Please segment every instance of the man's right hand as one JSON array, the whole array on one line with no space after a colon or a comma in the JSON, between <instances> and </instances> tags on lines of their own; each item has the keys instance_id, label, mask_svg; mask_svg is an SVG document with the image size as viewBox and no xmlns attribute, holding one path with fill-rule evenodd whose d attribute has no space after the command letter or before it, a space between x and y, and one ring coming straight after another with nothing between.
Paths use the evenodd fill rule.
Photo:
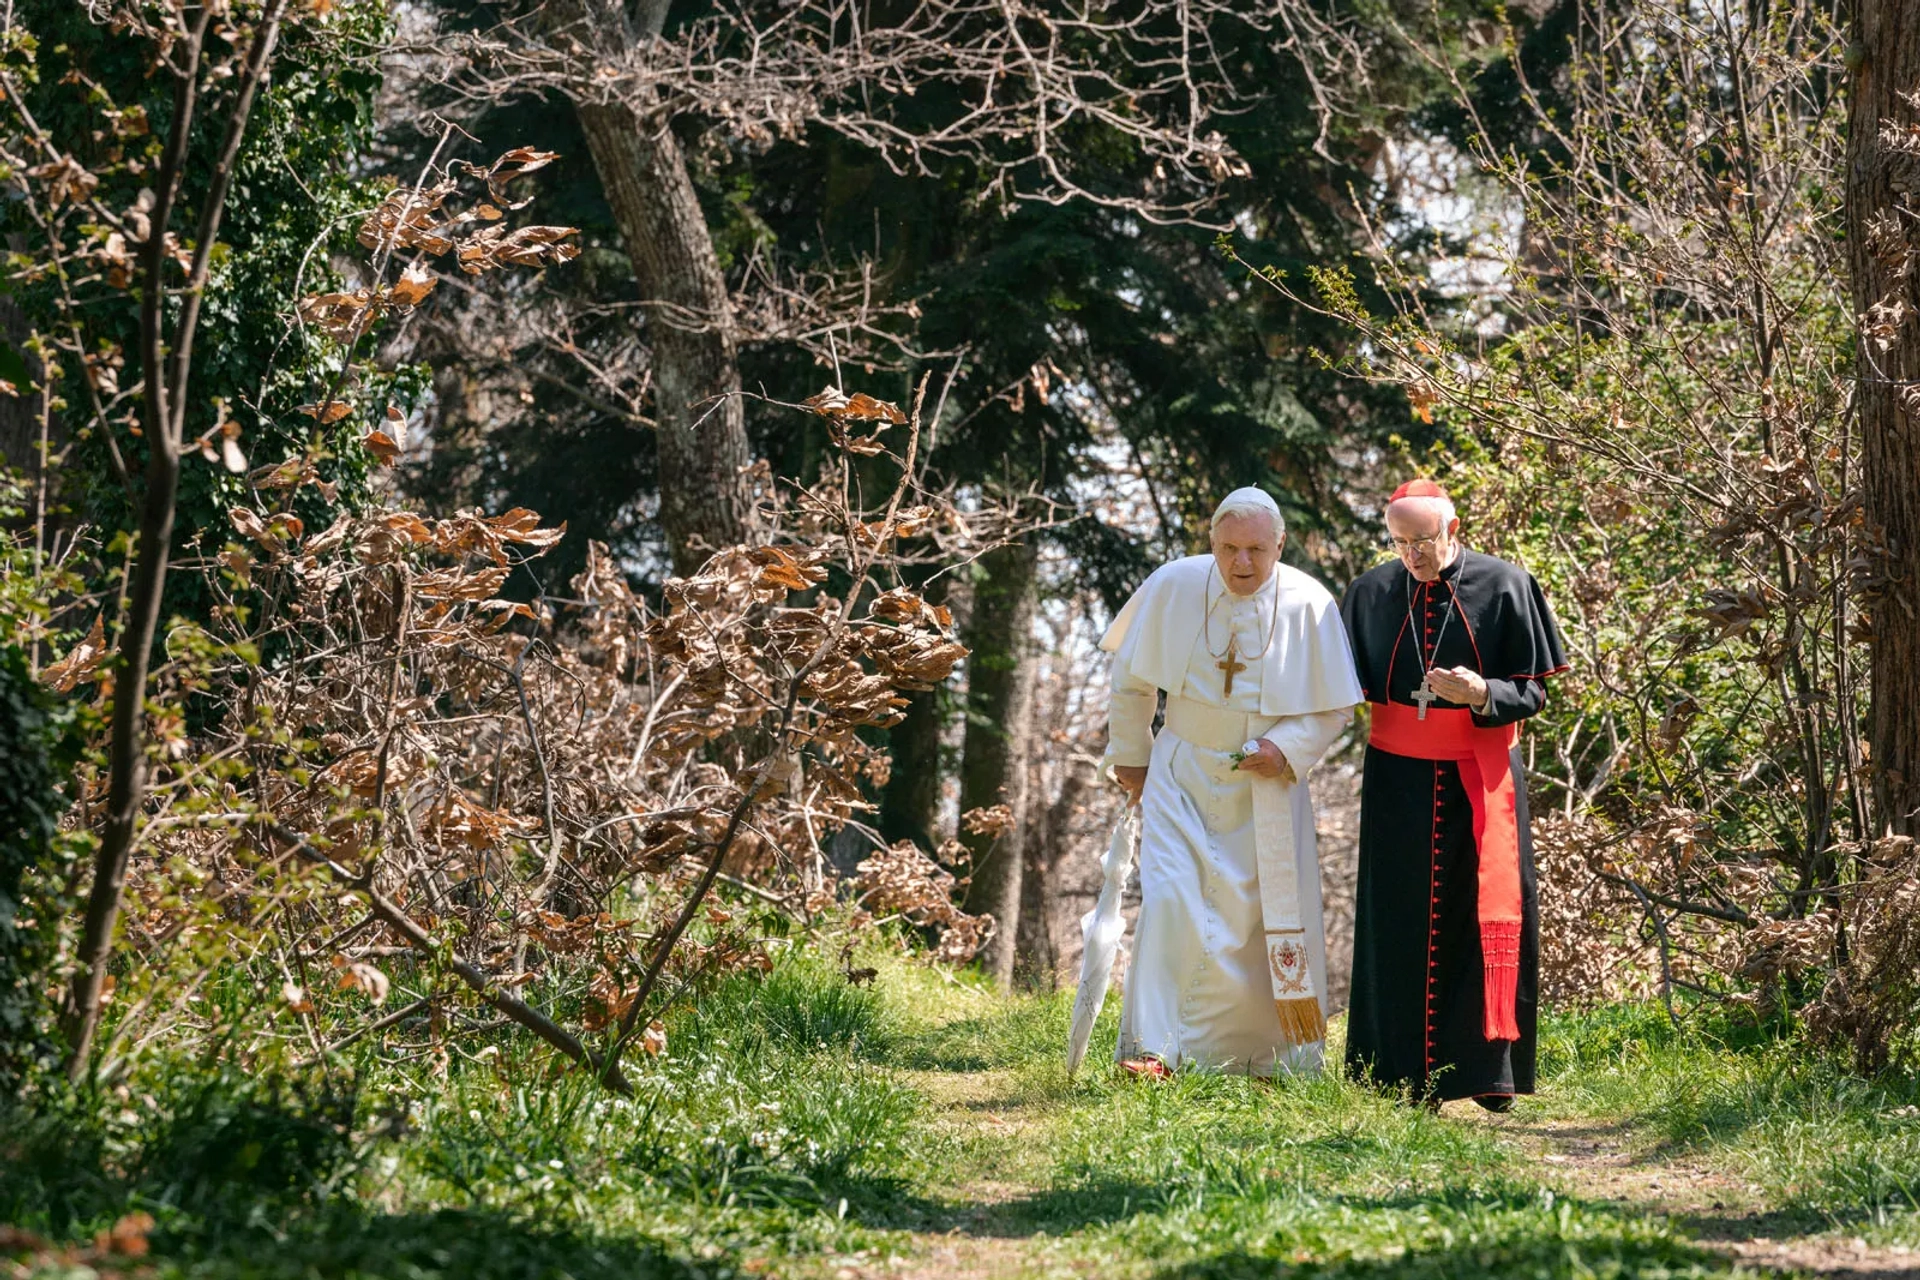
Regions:
<instances>
[{"instance_id":1,"label":"man's right hand","mask_svg":"<svg viewBox=\"0 0 1920 1280\"><path fill-rule=\"evenodd\" d=\"M1122 788L1127 792L1130 805L1136 806L1140 804L1148 772L1148 766L1122 766L1116 765L1111 767L1111 773Z\"/></svg>"}]
</instances>

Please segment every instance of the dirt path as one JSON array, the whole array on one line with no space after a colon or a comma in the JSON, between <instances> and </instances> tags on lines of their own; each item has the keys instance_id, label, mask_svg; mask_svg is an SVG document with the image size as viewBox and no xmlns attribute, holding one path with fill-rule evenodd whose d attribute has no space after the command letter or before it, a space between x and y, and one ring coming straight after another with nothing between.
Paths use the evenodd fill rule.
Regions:
<instances>
[{"instance_id":1,"label":"dirt path","mask_svg":"<svg viewBox=\"0 0 1920 1280\"><path fill-rule=\"evenodd\" d=\"M1016 1228L1017 1206L1041 1185L1048 1167L1042 1136L1047 1117L1031 1100L1021 1097L1010 1071L956 1072L909 1072L913 1083L941 1106L941 1118L935 1128L958 1140L964 1155L951 1183L939 1189L954 1211L915 1234L915 1254L873 1274L905 1280L991 1280L1034 1271L1048 1242ZM842 1280L867 1280L850 1274Z\"/></svg>"},{"instance_id":2,"label":"dirt path","mask_svg":"<svg viewBox=\"0 0 1920 1280\"><path fill-rule=\"evenodd\" d=\"M1694 1240L1763 1276L1798 1273L1830 1280L1920 1280L1920 1250L1877 1246L1824 1228L1816 1218L1768 1211L1763 1189L1725 1173L1697 1153L1662 1146L1655 1135L1628 1122L1530 1115L1492 1116L1464 1102L1445 1108L1453 1121L1491 1126L1502 1140L1538 1162L1540 1181L1563 1194L1669 1220ZM1012 1071L922 1071L908 1073L914 1084L937 1102L937 1131L959 1153L924 1223L908 1232L913 1243L900 1258L853 1260L828 1272L836 1280L997 1280L1007 1277L1077 1277L1097 1274L1095 1265L1073 1255L1067 1238L1036 1230L1030 1214L1049 1181L1053 1158L1047 1138L1057 1099L1026 1096Z\"/></svg>"},{"instance_id":3,"label":"dirt path","mask_svg":"<svg viewBox=\"0 0 1920 1280\"><path fill-rule=\"evenodd\" d=\"M1626 1121L1599 1123L1588 1120L1489 1115L1470 1104L1449 1105L1447 1114L1488 1124L1539 1161L1543 1182L1574 1196L1667 1217L1706 1247L1716 1249L1748 1266L1770 1270L1800 1270L1831 1280L1920 1280L1920 1252L1903 1246L1875 1247L1858 1238L1825 1230L1810 1217L1766 1211L1759 1188L1716 1170L1695 1156L1667 1149Z\"/></svg>"}]
</instances>

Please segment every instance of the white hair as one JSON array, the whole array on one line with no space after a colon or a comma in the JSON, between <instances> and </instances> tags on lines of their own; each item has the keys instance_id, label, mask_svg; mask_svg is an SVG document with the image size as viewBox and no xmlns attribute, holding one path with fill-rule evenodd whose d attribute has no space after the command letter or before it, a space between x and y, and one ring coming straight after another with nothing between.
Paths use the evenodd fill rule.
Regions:
<instances>
[{"instance_id":1,"label":"white hair","mask_svg":"<svg viewBox=\"0 0 1920 1280\"><path fill-rule=\"evenodd\" d=\"M1277 502L1261 488L1249 486L1232 491L1217 506L1210 520L1210 533L1216 530L1224 519L1235 516L1252 517L1263 515L1269 517L1276 541L1284 538L1286 530L1285 521Z\"/></svg>"},{"instance_id":2,"label":"white hair","mask_svg":"<svg viewBox=\"0 0 1920 1280\"><path fill-rule=\"evenodd\" d=\"M1443 531L1458 518L1455 506L1450 497L1440 496L1408 496L1389 502L1385 515L1398 513L1404 515L1430 514L1439 515Z\"/></svg>"}]
</instances>

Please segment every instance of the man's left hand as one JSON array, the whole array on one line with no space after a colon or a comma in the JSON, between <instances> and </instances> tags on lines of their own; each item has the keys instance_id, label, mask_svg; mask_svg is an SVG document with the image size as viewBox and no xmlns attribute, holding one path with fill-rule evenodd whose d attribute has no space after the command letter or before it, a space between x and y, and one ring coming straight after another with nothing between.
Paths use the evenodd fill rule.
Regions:
<instances>
[{"instance_id":1,"label":"man's left hand","mask_svg":"<svg viewBox=\"0 0 1920 1280\"><path fill-rule=\"evenodd\" d=\"M1487 684L1481 675L1465 667L1456 667L1448 669L1434 669L1429 676L1432 689L1448 702L1469 707L1477 711L1485 706L1488 695Z\"/></svg>"},{"instance_id":2,"label":"man's left hand","mask_svg":"<svg viewBox=\"0 0 1920 1280\"><path fill-rule=\"evenodd\" d=\"M1243 757L1236 767L1255 776L1275 779L1288 783L1295 781L1293 770L1283 752L1269 740L1258 739L1259 751Z\"/></svg>"}]
</instances>

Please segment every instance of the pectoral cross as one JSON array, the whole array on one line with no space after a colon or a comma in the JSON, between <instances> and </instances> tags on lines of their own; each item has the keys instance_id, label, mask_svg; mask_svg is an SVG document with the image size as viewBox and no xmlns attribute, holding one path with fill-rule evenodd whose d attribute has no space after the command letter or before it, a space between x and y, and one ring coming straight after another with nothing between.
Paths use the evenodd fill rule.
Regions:
<instances>
[{"instance_id":1,"label":"pectoral cross","mask_svg":"<svg viewBox=\"0 0 1920 1280\"><path fill-rule=\"evenodd\" d=\"M1230 639L1228 649L1224 658L1216 663L1216 667L1225 672L1225 695L1232 696L1234 677L1236 673L1247 669L1247 665L1236 660L1236 639Z\"/></svg>"},{"instance_id":2,"label":"pectoral cross","mask_svg":"<svg viewBox=\"0 0 1920 1280\"><path fill-rule=\"evenodd\" d=\"M1439 695L1433 690L1430 684L1430 674L1423 674L1422 682L1412 696L1413 701L1419 704L1417 719L1423 721L1427 718L1429 704L1439 699Z\"/></svg>"}]
</instances>

